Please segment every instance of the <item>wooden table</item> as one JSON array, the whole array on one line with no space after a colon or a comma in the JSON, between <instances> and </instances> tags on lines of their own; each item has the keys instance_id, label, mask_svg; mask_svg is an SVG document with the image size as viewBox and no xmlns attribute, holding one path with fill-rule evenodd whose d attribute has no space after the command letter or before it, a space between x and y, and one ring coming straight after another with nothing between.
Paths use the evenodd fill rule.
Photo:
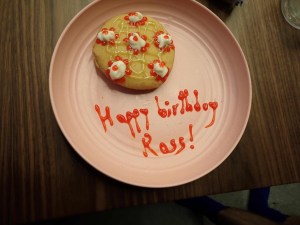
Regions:
<instances>
[{"instance_id":1,"label":"wooden table","mask_svg":"<svg viewBox=\"0 0 300 225\"><path fill-rule=\"evenodd\" d=\"M1 85L0 96L1 109L0 178L0 224L13 224L67 216L141 204L169 201L196 196L296 182L300 182L300 121L299 117L300 107L300 31L294 29L285 22L280 12L280 0L249 0L242 7L238 7L231 11L217 0L206 0L200 1L218 15L228 26L239 42L246 56L252 77L253 95L252 109L249 122L241 141L231 156L215 170L204 177L188 184L171 188L153 189L134 187L112 179L95 170L78 155L67 142L59 128L51 108L48 87L48 74L52 52L59 37L64 28L75 14L93 0L42 0L38 1L0 0L0 81Z\"/></svg>"}]
</instances>

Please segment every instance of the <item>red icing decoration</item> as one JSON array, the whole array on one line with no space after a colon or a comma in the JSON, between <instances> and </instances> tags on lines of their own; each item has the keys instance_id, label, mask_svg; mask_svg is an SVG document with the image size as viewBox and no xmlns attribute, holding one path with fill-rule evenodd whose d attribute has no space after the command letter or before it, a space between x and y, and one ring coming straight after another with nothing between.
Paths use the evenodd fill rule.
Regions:
<instances>
[{"instance_id":1,"label":"red icing decoration","mask_svg":"<svg viewBox=\"0 0 300 225\"><path fill-rule=\"evenodd\" d=\"M145 157L149 157L148 156L147 150L149 150L153 155L158 156L158 155L154 149L150 147L150 146L152 139L151 135L147 133L145 133L143 139L142 137L142 141L144 148L143 154Z\"/></svg>"},{"instance_id":2,"label":"red icing decoration","mask_svg":"<svg viewBox=\"0 0 300 225\"><path fill-rule=\"evenodd\" d=\"M185 110L186 112L190 112L193 111L193 107L192 106L188 101L188 99L189 93L187 89L183 90L185 91L180 91L178 97L178 98L181 102L182 103L182 107L180 111L181 114L184 114Z\"/></svg>"},{"instance_id":3,"label":"red icing decoration","mask_svg":"<svg viewBox=\"0 0 300 225\"><path fill-rule=\"evenodd\" d=\"M130 16L137 16L137 12L132 12L128 13L124 18L124 20L128 21L129 25L134 26L141 26L145 25L147 20L148 20L148 18L144 16L140 21L134 22L130 21Z\"/></svg>"},{"instance_id":4,"label":"red icing decoration","mask_svg":"<svg viewBox=\"0 0 300 225\"><path fill-rule=\"evenodd\" d=\"M196 90L193 91L195 98L196 102L193 104L190 103L189 96L189 91L186 89L179 91L178 95L178 99L181 103L181 107L180 112L182 115L186 113L189 113L194 111L198 112L201 110L201 106L198 99L198 91ZM177 114L177 110L179 106L179 103L175 104L170 107L170 103L169 101L165 101L165 106L168 108L164 108L160 106L158 96L155 96L155 100L157 107L157 114L162 118L166 118L172 116L176 116ZM213 111L212 114L213 112L212 118L209 124L204 127L208 128L214 125L216 117L216 111L218 107L218 102L214 101L214 102L203 103L202 106L203 110L207 112L210 107Z\"/></svg>"},{"instance_id":5,"label":"red icing decoration","mask_svg":"<svg viewBox=\"0 0 300 225\"><path fill-rule=\"evenodd\" d=\"M114 46L115 44L115 40L111 40L107 42L108 41L101 41L97 36L96 42L97 44L101 44L102 46L106 46L108 43L110 46ZM104 28L99 32L102 32L104 34L108 34L108 31L115 31L115 28L111 27L112 28L107 29L109 28ZM119 38L119 34L116 34L115 32L115 39L118 39Z\"/></svg>"},{"instance_id":6,"label":"red icing decoration","mask_svg":"<svg viewBox=\"0 0 300 225\"><path fill-rule=\"evenodd\" d=\"M175 47L173 41L173 39L170 44L165 46L166 47L160 48L159 47L158 36L162 34L164 34L164 32L163 31L159 31L157 32L156 33L153 39L154 39L154 45L162 51L165 52L170 52L170 51L175 49ZM163 37L166 39L170 38L169 37L167 34Z\"/></svg>"},{"instance_id":7,"label":"red icing decoration","mask_svg":"<svg viewBox=\"0 0 300 225\"><path fill-rule=\"evenodd\" d=\"M129 63L128 59L122 59L122 57L118 56L116 56L115 59L115 61L109 60L108 63L108 67L105 72L105 73L110 80L112 80L110 76L110 71L109 67L111 67L114 62L120 61L124 62L124 63L126 66L125 75L129 76L130 74L131 76L132 72L129 67ZM113 82L118 83L124 83L126 79L125 76L119 79L113 80ZM115 65L111 68L113 71L117 71L119 69L117 65Z\"/></svg>"},{"instance_id":8,"label":"red icing decoration","mask_svg":"<svg viewBox=\"0 0 300 225\"><path fill-rule=\"evenodd\" d=\"M144 133L141 138L142 144L144 148L143 153L144 157L148 157L149 153L155 156L159 156L159 153L164 155L167 154L171 154L175 155L179 154L189 147L191 150L195 150L193 128L194 124L189 124L188 130L189 134L189 138L179 137L168 140L164 140L163 142L159 142L158 141L159 145L152 144L152 136L148 133ZM139 109L135 108L123 114L117 114L115 118L116 118L119 123L127 125L133 138L137 138L137 134L141 134L144 128L139 126L142 118L146 120L145 127L148 132L150 126L149 121L148 115L149 111L147 108L141 108ZM198 90L194 90L192 93L194 94L194 100L190 99L189 90L185 89L178 92L178 100L182 103L181 110L183 110L182 114L194 112L199 112L201 109L200 104L198 100ZM168 117L175 116L177 115L177 109L180 104L179 103L172 105L169 100L162 101L166 108L162 108L159 104L158 96L155 96L155 100L157 105L157 114L162 118L168 119ZM95 110L102 125L105 132L107 132L107 121L111 127L114 123L110 113L110 109L107 105L105 108L105 112L103 115L99 105L95 104ZM218 102L214 101L210 101L212 102L202 103L203 111L208 111L208 110L212 111L212 116L210 122L204 128L208 128L214 125L216 118L216 111L218 107ZM124 60L120 56L114 58L120 60ZM157 145L156 149L152 148ZM193 102L193 105L189 103L189 102Z\"/></svg>"},{"instance_id":9,"label":"red icing decoration","mask_svg":"<svg viewBox=\"0 0 300 225\"><path fill-rule=\"evenodd\" d=\"M164 67L165 66L165 62L158 60L154 60L153 62L148 64L148 68L150 69L150 75L155 77L157 81L160 81L165 82L169 75L170 71L170 70L167 66L168 71L166 75L163 77L159 76L155 71L154 68L154 64L159 63L161 67Z\"/></svg>"},{"instance_id":10,"label":"red icing decoration","mask_svg":"<svg viewBox=\"0 0 300 225\"><path fill-rule=\"evenodd\" d=\"M136 135L132 125L131 122L133 118L136 126L136 131L139 133L141 133L141 129L138 120L139 116L142 114L145 116L146 120L146 129L149 130L149 124L148 113L148 109L141 109L139 110L134 108L132 112L128 111L126 112L125 116L121 114L118 114L116 117L119 122L127 124L130 130L132 136L134 139Z\"/></svg>"},{"instance_id":11,"label":"red icing decoration","mask_svg":"<svg viewBox=\"0 0 300 225\"><path fill-rule=\"evenodd\" d=\"M194 139L193 134L193 125L191 124L189 124L189 128L190 138L190 142L193 142ZM191 145L190 148L193 149L194 149L194 145Z\"/></svg>"},{"instance_id":12,"label":"red icing decoration","mask_svg":"<svg viewBox=\"0 0 300 225\"><path fill-rule=\"evenodd\" d=\"M124 38L123 41L128 44L127 45L126 49L129 51L133 51L134 56L135 55L137 55L141 52L143 52L143 53L147 51L147 49L150 45L150 44L146 42L145 44L146 45L142 47L140 51L137 49L133 49L130 44L130 40L129 38L134 34L132 33L128 33L128 37ZM145 35L140 35L137 31L136 33L145 41L147 40L147 36ZM138 41L138 37L136 36L134 36L133 39L135 42Z\"/></svg>"},{"instance_id":13,"label":"red icing decoration","mask_svg":"<svg viewBox=\"0 0 300 225\"><path fill-rule=\"evenodd\" d=\"M114 65L112 68L113 71L117 71L119 69L117 65Z\"/></svg>"},{"instance_id":14,"label":"red icing decoration","mask_svg":"<svg viewBox=\"0 0 300 225\"><path fill-rule=\"evenodd\" d=\"M146 109L140 109L140 113L144 115L146 118L146 129L149 130L149 125L150 127L148 116L148 109L144 108Z\"/></svg>"},{"instance_id":15,"label":"red icing decoration","mask_svg":"<svg viewBox=\"0 0 300 225\"><path fill-rule=\"evenodd\" d=\"M194 94L196 99L196 103L194 104L194 108L198 113L201 109L201 106L198 99L198 91L196 90L194 90Z\"/></svg>"},{"instance_id":16,"label":"red icing decoration","mask_svg":"<svg viewBox=\"0 0 300 225\"><path fill-rule=\"evenodd\" d=\"M102 124L105 132L107 132L107 128L105 122L106 121L108 120L111 126L113 126L113 121L110 114L110 109L107 105L107 107L105 107L105 114L106 115L102 116L101 111L99 105L96 104L95 107L95 109Z\"/></svg>"},{"instance_id":17,"label":"red icing decoration","mask_svg":"<svg viewBox=\"0 0 300 225\"><path fill-rule=\"evenodd\" d=\"M215 121L216 114L216 110L218 106L218 102L210 102L208 103L209 107L211 107L213 110L213 117L210 123L211 124L206 125L205 128L211 127L214 123Z\"/></svg>"}]
</instances>

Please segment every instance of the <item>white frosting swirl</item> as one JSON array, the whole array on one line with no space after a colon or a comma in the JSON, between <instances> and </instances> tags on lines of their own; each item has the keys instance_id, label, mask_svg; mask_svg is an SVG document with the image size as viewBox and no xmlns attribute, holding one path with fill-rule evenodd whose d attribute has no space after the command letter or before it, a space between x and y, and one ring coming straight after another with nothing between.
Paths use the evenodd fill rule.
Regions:
<instances>
[{"instance_id":1,"label":"white frosting swirl","mask_svg":"<svg viewBox=\"0 0 300 225\"><path fill-rule=\"evenodd\" d=\"M113 40L115 40L115 32L110 30L102 30L104 31L100 31L97 36L97 38L101 40L101 41L105 41L107 42Z\"/></svg>"},{"instance_id":2,"label":"white frosting swirl","mask_svg":"<svg viewBox=\"0 0 300 225\"><path fill-rule=\"evenodd\" d=\"M134 49L141 50L141 48L145 46L146 44L145 40L142 39L139 35L140 34L134 33L133 33L131 37L130 35L129 42L130 46Z\"/></svg>"},{"instance_id":3,"label":"white frosting swirl","mask_svg":"<svg viewBox=\"0 0 300 225\"><path fill-rule=\"evenodd\" d=\"M157 75L158 75L163 78L164 77L167 75L168 71L168 69L164 64L162 65L163 64L159 62L155 62L157 63L154 63L154 67L153 69Z\"/></svg>"},{"instance_id":4,"label":"white frosting swirl","mask_svg":"<svg viewBox=\"0 0 300 225\"><path fill-rule=\"evenodd\" d=\"M122 78L125 74L126 69L126 65L123 61L119 60L121 61L112 62L114 63L108 68L110 70L109 74L112 80L114 80Z\"/></svg>"},{"instance_id":5,"label":"white frosting swirl","mask_svg":"<svg viewBox=\"0 0 300 225\"><path fill-rule=\"evenodd\" d=\"M129 21L133 23L135 23L141 21L143 19L143 15L139 12L135 12L134 14L129 16Z\"/></svg>"},{"instance_id":6,"label":"white frosting swirl","mask_svg":"<svg viewBox=\"0 0 300 225\"><path fill-rule=\"evenodd\" d=\"M159 48L163 48L168 45L172 43L172 37L170 35L163 33L164 34L160 34L157 38L158 43L159 41Z\"/></svg>"}]
</instances>

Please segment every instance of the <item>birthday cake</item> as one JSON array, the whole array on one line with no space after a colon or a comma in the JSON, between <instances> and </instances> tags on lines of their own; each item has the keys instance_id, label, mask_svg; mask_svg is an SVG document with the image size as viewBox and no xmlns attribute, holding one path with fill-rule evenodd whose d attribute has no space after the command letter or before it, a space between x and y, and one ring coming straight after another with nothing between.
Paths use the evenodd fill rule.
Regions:
<instances>
[{"instance_id":1,"label":"birthday cake","mask_svg":"<svg viewBox=\"0 0 300 225\"><path fill-rule=\"evenodd\" d=\"M141 90L149 90L157 88L166 81L170 74L174 62L175 50L174 44L171 36L160 22L139 12L131 12L129 13L116 16L110 19L100 27L97 33L93 47L94 60L96 68L102 72L108 79L117 84L130 89Z\"/></svg>"}]
</instances>

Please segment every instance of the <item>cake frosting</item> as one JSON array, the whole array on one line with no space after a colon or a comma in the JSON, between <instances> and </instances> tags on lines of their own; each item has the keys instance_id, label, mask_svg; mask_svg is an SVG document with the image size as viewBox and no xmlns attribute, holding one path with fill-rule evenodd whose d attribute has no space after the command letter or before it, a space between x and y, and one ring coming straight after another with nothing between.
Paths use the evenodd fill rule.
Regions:
<instances>
[{"instance_id":1,"label":"cake frosting","mask_svg":"<svg viewBox=\"0 0 300 225\"><path fill-rule=\"evenodd\" d=\"M163 78L167 75L168 71L168 69L164 63L162 62L157 62L155 64L154 62L154 66L153 69L157 75Z\"/></svg>"},{"instance_id":2,"label":"cake frosting","mask_svg":"<svg viewBox=\"0 0 300 225\"><path fill-rule=\"evenodd\" d=\"M129 41L129 43L132 49L136 49L140 51L142 47L145 47L146 43L146 41L141 38L138 33L134 33L130 36Z\"/></svg>"},{"instance_id":3,"label":"cake frosting","mask_svg":"<svg viewBox=\"0 0 300 225\"><path fill-rule=\"evenodd\" d=\"M99 40L109 42L107 41L115 40L115 35L114 31L108 30L102 30L104 31L99 32L97 36L97 37Z\"/></svg>"},{"instance_id":4,"label":"cake frosting","mask_svg":"<svg viewBox=\"0 0 300 225\"><path fill-rule=\"evenodd\" d=\"M163 48L171 44L172 42L172 37L169 35L164 33L159 35L158 36L157 40L159 44L159 48Z\"/></svg>"},{"instance_id":5,"label":"cake frosting","mask_svg":"<svg viewBox=\"0 0 300 225\"><path fill-rule=\"evenodd\" d=\"M134 12L129 15L129 20L130 22L135 23L140 21L144 18L143 17L142 13L138 12Z\"/></svg>"},{"instance_id":6,"label":"cake frosting","mask_svg":"<svg viewBox=\"0 0 300 225\"><path fill-rule=\"evenodd\" d=\"M119 61L113 62L113 64L108 68L110 72L109 73L110 77L112 80L116 80L122 78L124 75L125 77L126 66L124 62L120 60Z\"/></svg>"}]
</instances>

